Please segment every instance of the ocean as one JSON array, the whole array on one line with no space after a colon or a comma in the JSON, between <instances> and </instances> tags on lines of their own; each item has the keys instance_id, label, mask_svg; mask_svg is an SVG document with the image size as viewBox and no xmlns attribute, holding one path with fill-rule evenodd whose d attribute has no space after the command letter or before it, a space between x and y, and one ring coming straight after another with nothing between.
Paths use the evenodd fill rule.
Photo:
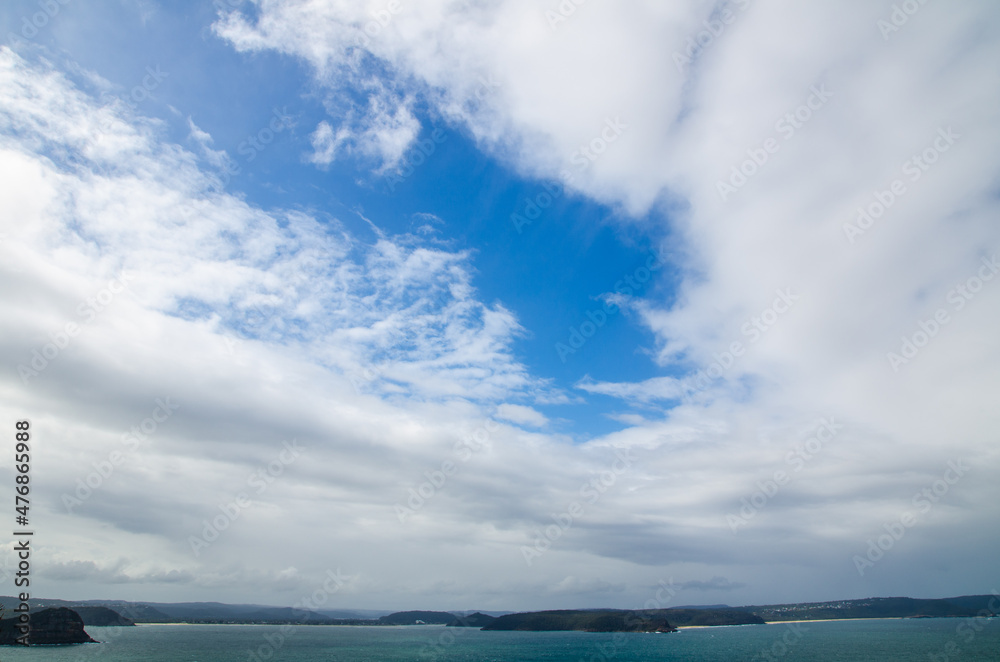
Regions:
<instances>
[{"instance_id":1,"label":"ocean","mask_svg":"<svg viewBox=\"0 0 1000 662\"><path fill-rule=\"evenodd\" d=\"M1000 619L933 619L886 619L696 628L668 634L640 634L565 632L485 632L474 629L425 626L368 627L358 626L179 625L152 624L126 628L88 627L87 632L104 643L57 647L4 647L0 652L1 661L32 660L86 662L295 662L318 661L355 662L409 661L414 662L621 662L658 661L863 661L882 662L928 660L943 662L1000 660Z\"/></svg>"}]
</instances>

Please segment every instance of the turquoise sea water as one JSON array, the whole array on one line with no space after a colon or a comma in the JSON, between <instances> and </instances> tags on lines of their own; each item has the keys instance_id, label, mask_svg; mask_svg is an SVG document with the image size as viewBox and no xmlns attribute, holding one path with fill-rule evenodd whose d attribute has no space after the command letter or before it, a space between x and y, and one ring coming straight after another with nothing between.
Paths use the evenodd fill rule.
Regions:
<instances>
[{"instance_id":1,"label":"turquoise sea water","mask_svg":"<svg viewBox=\"0 0 1000 662\"><path fill-rule=\"evenodd\" d=\"M239 662L260 660L286 662L325 661L350 662L401 661L454 662L592 662L757 660L808 661L916 661L1000 660L1000 619L885 619L689 629L669 634L619 634L568 632L493 632L437 626L387 627L305 626L280 626L145 625L129 628L86 628L94 638L107 643L62 647L0 648L0 661L41 660L84 662Z\"/></svg>"}]
</instances>

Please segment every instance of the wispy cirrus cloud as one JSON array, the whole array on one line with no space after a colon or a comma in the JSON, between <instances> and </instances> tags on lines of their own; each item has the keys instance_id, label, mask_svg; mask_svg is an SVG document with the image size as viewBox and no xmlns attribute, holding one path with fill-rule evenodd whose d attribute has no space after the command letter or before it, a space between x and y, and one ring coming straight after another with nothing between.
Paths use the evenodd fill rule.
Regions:
<instances>
[{"instance_id":1,"label":"wispy cirrus cloud","mask_svg":"<svg viewBox=\"0 0 1000 662\"><path fill-rule=\"evenodd\" d=\"M0 52L1 114L6 127L0 140L0 170L13 186L4 189L4 240L3 355L11 361L2 380L6 415L21 416L42 406L53 412L52 434L72 444L46 469L51 481L38 490L38 517L62 532L39 579L70 587L136 582L201 589L247 585L234 577L257 573L280 593L288 582L266 574L267 560L245 556L234 565L223 557L302 499L343 521L387 517L397 526L390 507L415 467L437 463L499 403L561 396L514 360L509 345L521 331L516 318L500 305L480 303L470 281L469 255L414 236L378 232L374 242L361 242L334 219L320 220L304 211L262 210L220 190L212 158L165 141L157 124L123 114L105 123L111 111L48 63L30 63L7 49ZM205 558L192 558L187 541L241 492L254 503ZM164 397L178 408L110 474L101 466ZM290 466L267 492L257 492L252 478L292 437L301 440L309 460ZM109 536L134 558L157 559L149 563L96 564L103 544L91 535L94 522L110 525ZM69 323L78 329L54 357L33 365L32 347L42 351ZM351 389L350 376L373 369L379 374L361 394ZM302 560L302 586L327 563L318 556ZM88 496L67 513L64 497L80 490ZM515 437L518 427L507 422L495 429L500 438ZM191 124L197 144L211 144L211 136ZM451 488L456 495L474 488L475 481L459 481ZM79 482L89 471L106 476L91 486ZM187 487L181 495L172 486L180 479Z\"/></svg>"}]
</instances>

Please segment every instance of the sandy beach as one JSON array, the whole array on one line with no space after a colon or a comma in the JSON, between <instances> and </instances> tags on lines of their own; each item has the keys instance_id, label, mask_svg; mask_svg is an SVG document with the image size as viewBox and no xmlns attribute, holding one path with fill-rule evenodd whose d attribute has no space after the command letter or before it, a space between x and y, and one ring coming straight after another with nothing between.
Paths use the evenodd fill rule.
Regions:
<instances>
[{"instance_id":1,"label":"sandy beach","mask_svg":"<svg viewBox=\"0 0 1000 662\"><path fill-rule=\"evenodd\" d=\"M841 621L858 621L881 620L899 620L904 617L882 617L878 618L854 618L832 619L810 619L784 620L764 621L768 625L790 623L811 623ZM758 624L734 624L732 625L699 625L677 626L677 630L726 627L743 627L747 625L760 625Z\"/></svg>"}]
</instances>

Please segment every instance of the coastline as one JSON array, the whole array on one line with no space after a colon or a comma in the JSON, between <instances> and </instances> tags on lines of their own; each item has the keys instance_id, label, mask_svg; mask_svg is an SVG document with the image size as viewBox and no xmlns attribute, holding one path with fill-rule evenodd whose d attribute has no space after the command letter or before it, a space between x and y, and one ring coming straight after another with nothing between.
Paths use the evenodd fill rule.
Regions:
<instances>
[{"instance_id":1,"label":"coastline","mask_svg":"<svg viewBox=\"0 0 1000 662\"><path fill-rule=\"evenodd\" d=\"M838 618L816 619L780 620L765 621L763 624L768 625L773 625L787 623L812 623L827 622L850 621L898 620L903 620L911 617L875 617L873 618ZM683 630L728 627L736 627L755 626L760 624L749 623L749 624L715 625L698 625L676 626L677 631Z\"/></svg>"},{"instance_id":2,"label":"coastline","mask_svg":"<svg viewBox=\"0 0 1000 662\"><path fill-rule=\"evenodd\" d=\"M810 619L784 620L765 621L765 624L798 623L828 622L843 621L862 621L885 620L902 620L913 617L883 617L861 618L848 618Z\"/></svg>"}]
</instances>

